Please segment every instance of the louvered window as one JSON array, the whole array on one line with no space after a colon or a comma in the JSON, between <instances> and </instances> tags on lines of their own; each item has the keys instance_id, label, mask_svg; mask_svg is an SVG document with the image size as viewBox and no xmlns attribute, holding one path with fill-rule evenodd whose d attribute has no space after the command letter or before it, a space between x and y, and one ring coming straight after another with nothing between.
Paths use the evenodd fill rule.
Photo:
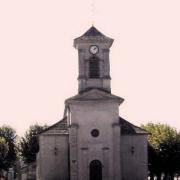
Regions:
<instances>
[{"instance_id":1,"label":"louvered window","mask_svg":"<svg viewBox=\"0 0 180 180\"><path fill-rule=\"evenodd\" d=\"M94 59L93 59L89 61L89 78L99 78L100 74L99 61L100 60Z\"/></svg>"}]
</instances>

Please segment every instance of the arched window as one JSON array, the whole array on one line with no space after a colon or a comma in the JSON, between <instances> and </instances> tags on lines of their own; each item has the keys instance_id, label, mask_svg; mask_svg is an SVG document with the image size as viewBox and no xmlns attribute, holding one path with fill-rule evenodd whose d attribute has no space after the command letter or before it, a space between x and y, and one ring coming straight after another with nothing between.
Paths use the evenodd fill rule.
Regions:
<instances>
[{"instance_id":1,"label":"arched window","mask_svg":"<svg viewBox=\"0 0 180 180\"><path fill-rule=\"evenodd\" d=\"M89 78L99 78L100 76L100 75L99 60L95 58L93 58L89 60Z\"/></svg>"},{"instance_id":2,"label":"arched window","mask_svg":"<svg viewBox=\"0 0 180 180\"><path fill-rule=\"evenodd\" d=\"M90 178L88 179L93 180L102 180L102 165L100 161L98 160L93 160L92 162L91 160L90 167L90 174L89 172Z\"/></svg>"}]
</instances>

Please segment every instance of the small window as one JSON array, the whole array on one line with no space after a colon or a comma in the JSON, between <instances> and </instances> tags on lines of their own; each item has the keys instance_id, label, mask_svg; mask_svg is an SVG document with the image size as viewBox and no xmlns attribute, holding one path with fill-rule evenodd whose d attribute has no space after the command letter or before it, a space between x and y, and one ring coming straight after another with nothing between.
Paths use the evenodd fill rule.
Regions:
<instances>
[{"instance_id":1,"label":"small window","mask_svg":"<svg viewBox=\"0 0 180 180\"><path fill-rule=\"evenodd\" d=\"M99 130L98 129L94 129L91 131L91 135L94 137L98 137L99 135Z\"/></svg>"},{"instance_id":2,"label":"small window","mask_svg":"<svg viewBox=\"0 0 180 180\"><path fill-rule=\"evenodd\" d=\"M89 63L89 78L99 78L100 76L99 61L100 60L98 60L94 58L90 60Z\"/></svg>"}]
</instances>

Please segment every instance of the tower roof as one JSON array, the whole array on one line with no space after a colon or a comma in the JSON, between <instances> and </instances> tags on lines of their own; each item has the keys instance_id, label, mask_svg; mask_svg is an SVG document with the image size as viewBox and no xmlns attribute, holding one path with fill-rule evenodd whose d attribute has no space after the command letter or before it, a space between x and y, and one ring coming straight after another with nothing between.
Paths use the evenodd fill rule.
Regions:
<instances>
[{"instance_id":1,"label":"tower roof","mask_svg":"<svg viewBox=\"0 0 180 180\"><path fill-rule=\"evenodd\" d=\"M74 40L74 47L78 48L77 47L77 45L81 43L83 43L92 42L90 43L96 42L105 43L109 44L109 48L111 46L114 40L113 39L106 36L97 29L96 27L92 26L83 34L83 35L75 39Z\"/></svg>"},{"instance_id":2,"label":"tower roof","mask_svg":"<svg viewBox=\"0 0 180 180\"><path fill-rule=\"evenodd\" d=\"M85 32L82 36L104 36L102 33L93 26Z\"/></svg>"}]
</instances>

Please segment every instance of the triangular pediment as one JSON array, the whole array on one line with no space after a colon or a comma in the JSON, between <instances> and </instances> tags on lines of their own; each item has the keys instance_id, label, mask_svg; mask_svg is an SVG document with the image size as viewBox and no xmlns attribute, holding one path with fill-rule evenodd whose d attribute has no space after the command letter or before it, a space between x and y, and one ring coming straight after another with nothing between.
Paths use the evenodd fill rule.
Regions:
<instances>
[{"instance_id":1,"label":"triangular pediment","mask_svg":"<svg viewBox=\"0 0 180 180\"><path fill-rule=\"evenodd\" d=\"M125 100L123 98L116 96L110 93L108 93L104 91L97 89L94 89L90 90L86 92L79 94L70 98L66 100L66 102L75 101L97 101L110 100L119 101L117 102L121 103Z\"/></svg>"}]
</instances>

